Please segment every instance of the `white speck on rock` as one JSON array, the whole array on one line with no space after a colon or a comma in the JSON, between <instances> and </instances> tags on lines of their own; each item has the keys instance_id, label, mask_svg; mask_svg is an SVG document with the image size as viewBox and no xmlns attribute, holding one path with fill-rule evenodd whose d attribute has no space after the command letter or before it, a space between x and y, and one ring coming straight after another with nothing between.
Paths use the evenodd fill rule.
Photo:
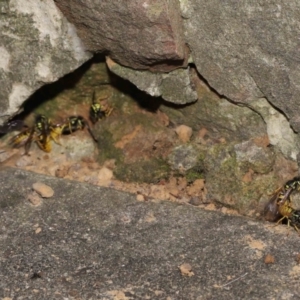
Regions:
<instances>
[{"instance_id":1,"label":"white speck on rock","mask_svg":"<svg viewBox=\"0 0 300 300\"><path fill-rule=\"evenodd\" d=\"M0 48L0 69L2 69L7 72L9 71L9 64L11 55L2 45Z\"/></svg>"}]
</instances>

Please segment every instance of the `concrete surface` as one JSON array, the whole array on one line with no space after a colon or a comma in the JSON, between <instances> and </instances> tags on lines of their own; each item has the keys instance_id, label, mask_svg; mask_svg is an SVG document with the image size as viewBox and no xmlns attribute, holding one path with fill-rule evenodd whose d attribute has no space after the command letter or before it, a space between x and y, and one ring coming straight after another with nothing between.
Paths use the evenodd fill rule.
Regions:
<instances>
[{"instance_id":1,"label":"concrete surface","mask_svg":"<svg viewBox=\"0 0 300 300\"><path fill-rule=\"evenodd\" d=\"M211 211L205 211L195 207L159 201L143 202L136 201L136 196L107 188L103 188L8 168L0 170L0 299L169 299L300 299L299 277L300 273L300 266L296 260L299 250L300 238L292 229L288 237L285 226L270 227L267 223L259 222L241 217L230 216ZM42 182L54 188L54 196L43 200L41 205L33 206L26 199L32 188L32 184L38 181ZM192 266L192 270L185 277L178 267L187 262ZM275 259L274 263L266 264L264 257L270 253Z\"/></svg>"}]
</instances>

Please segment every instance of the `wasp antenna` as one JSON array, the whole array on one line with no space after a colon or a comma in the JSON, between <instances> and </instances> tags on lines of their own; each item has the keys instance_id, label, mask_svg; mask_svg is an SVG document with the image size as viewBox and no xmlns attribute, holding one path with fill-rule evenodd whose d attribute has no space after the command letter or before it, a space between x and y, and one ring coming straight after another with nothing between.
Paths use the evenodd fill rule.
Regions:
<instances>
[{"instance_id":1,"label":"wasp antenna","mask_svg":"<svg viewBox=\"0 0 300 300\"><path fill-rule=\"evenodd\" d=\"M92 97L92 104L95 104L96 93L94 89Z\"/></svg>"}]
</instances>

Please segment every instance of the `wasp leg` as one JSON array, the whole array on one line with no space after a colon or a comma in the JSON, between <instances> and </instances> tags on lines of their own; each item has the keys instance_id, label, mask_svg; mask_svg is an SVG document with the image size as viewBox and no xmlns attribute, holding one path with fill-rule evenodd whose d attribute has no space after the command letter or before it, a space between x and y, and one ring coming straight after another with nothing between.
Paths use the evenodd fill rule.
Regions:
<instances>
[{"instance_id":1,"label":"wasp leg","mask_svg":"<svg viewBox=\"0 0 300 300\"><path fill-rule=\"evenodd\" d=\"M96 93L94 89L92 97L92 104L95 104Z\"/></svg>"},{"instance_id":2,"label":"wasp leg","mask_svg":"<svg viewBox=\"0 0 300 300\"><path fill-rule=\"evenodd\" d=\"M34 138L35 129L34 126L31 130L30 134L26 142L25 143L25 151L24 155L29 155L29 151L31 147L32 142Z\"/></svg>"},{"instance_id":3,"label":"wasp leg","mask_svg":"<svg viewBox=\"0 0 300 300\"><path fill-rule=\"evenodd\" d=\"M300 229L296 226L298 225L293 224L293 222L288 218L290 217L285 216L284 215L281 219L276 222L277 223L271 226L273 227L278 226L280 223L281 222L285 219L287 219L287 223L288 231L287 236L289 236L291 228L293 227L297 232L300 237Z\"/></svg>"},{"instance_id":4,"label":"wasp leg","mask_svg":"<svg viewBox=\"0 0 300 300\"><path fill-rule=\"evenodd\" d=\"M269 227L275 227L279 225L280 225L281 222L285 219L287 219L287 223L288 231L287 236L289 236L290 228L291 228L290 223L290 221L288 217L287 216L283 216L283 217L279 219L276 223L268 226Z\"/></svg>"},{"instance_id":5,"label":"wasp leg","mask_svg":"<svg viewBox=\"0 0 300 300\"><path fill-rule=\"evenodd\" d=\"M286 216L284 216L278 220L275 224L269 225L267 226L270 227L275 227L279 225L280 225L280 222L281 224L283 220L286 219L288 220L287 223L288 221L288 225L290 221L289 221L288 217Z\"/></svg>"},{"instance_id":6,"label":"wasp leg","mask_svg":"<svg viewBox=\"0 0 300 300\"><path fill-rule=\"evenodd\" d=\"M276 189L273 193L269 194L269 196L273 196L279 193L282 189L282 187L280 187Z\"/></svg>"},{"instance_id":7,"label":"wasp leg","mask_svg":"<svg viewBox=\"0 0 300 300\"><path fill-rule=\"evenodd\" d=\"M51 127L50 134L51 139L56 143L56 144L61 145L60 140L59 142L60 136L61 136L64 129L67 125L58 125Z\"/></svg>"},{"instance_id":8,"label":"wasp leg","mask_svg":"<svg viewBox=\"0 0 300 300\"><path fill-rule=\"evenodd\" d=\"M73 133L71 123L67 123L69 124L67 125L70 133Z\"/></svg>"},{"instance_id":9,"label":"wasp leg","mask_svg":"<svg viewBox=\"0 0 300 300\"><path fill-rule=\"evenodd\" d=\"M278 226L284 219L287 219L288 220L288 224L289 224L289 220L287 216L284 216L276 222L273 226L274 228L274 226Z\"/></svg>"},{"instance_id":10,"label":"wasp leg","mask_svg":"<svg viewBox=\"0 0 300 300\"><path fill-rule=\"evenodd\" d=\"M293 226L297 232L300 237L300 232L299 228L295 225L293 223Z\"/></svg>"},{"instance_id":11,"label":"wasp leg","mask_svg":"<svg viewBox=\"0 0 300 300\"><path fill-rule=\"evenodd\" d=\"M61 146L62 146L62 145L59 139L58 138L54 138L52 135L51 137L55 143Z\"/></svg>"},{"instance_id":12,"label":"wasp leg","mask_svg":"<svg viewBox=\"0 0 300 300\"><path fill-rule=\"evenodd\" d=\"M108 116L112 113L113 109L114 108L110 108L107 113L106 116Z\"/></svg>"},{"instance_id":13,"label":"wasp leg","mask_svg":"<svg viewBox=\"0 0 300 300\"><path fill-rule=\"evenodd\" d=\"M291 223L288 217L287 219L287 223L288 231L287 236L289 236L291 227Z\"/></svg>"},{"instance_id":14,"label":"wasp leg","mask_svg":"<svg viewBox=\"0 0 300 300\"><path fill-rule=\"evenodd\" d=\"M43 149L43 151L48 153L51 152L52 148L50 141L50 140L49 136L46 141L42 141L42 142L39 140L36 141L37 144L42 151Z\"/></svg>"}]
</instances>

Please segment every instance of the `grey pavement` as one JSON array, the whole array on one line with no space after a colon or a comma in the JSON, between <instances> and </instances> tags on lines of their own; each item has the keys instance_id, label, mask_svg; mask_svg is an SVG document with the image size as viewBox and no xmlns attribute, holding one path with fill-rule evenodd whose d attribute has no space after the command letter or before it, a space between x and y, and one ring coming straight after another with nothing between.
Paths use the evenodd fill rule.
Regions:
<instances>
[{"instance_id":1,"label":"grey pavement","mask_svg":"<svg viewBox=\"0 0 300 300\"><path fill-rule=\"evenodd\" d=\"M285 230L279 230L265 223L242 217L225 215L214 211L207 211L191 206L160 201L138 202L135 195L114 190L37 174L15 169L8 168L0 170L0 299L113 299L117 300L150 299L300 299L300 266L295 258L300 251L300 237L292 230L288 237ZM38 181L42 182L54 188L54 196L44 200L40 206L33 206L26 199L32 188L32 184ZM191 264L192 272L182 273L178 267L185 263ZM264 260L268 252L275 258L274 263L266 264Z\"/></svg>"}]
</instances>

